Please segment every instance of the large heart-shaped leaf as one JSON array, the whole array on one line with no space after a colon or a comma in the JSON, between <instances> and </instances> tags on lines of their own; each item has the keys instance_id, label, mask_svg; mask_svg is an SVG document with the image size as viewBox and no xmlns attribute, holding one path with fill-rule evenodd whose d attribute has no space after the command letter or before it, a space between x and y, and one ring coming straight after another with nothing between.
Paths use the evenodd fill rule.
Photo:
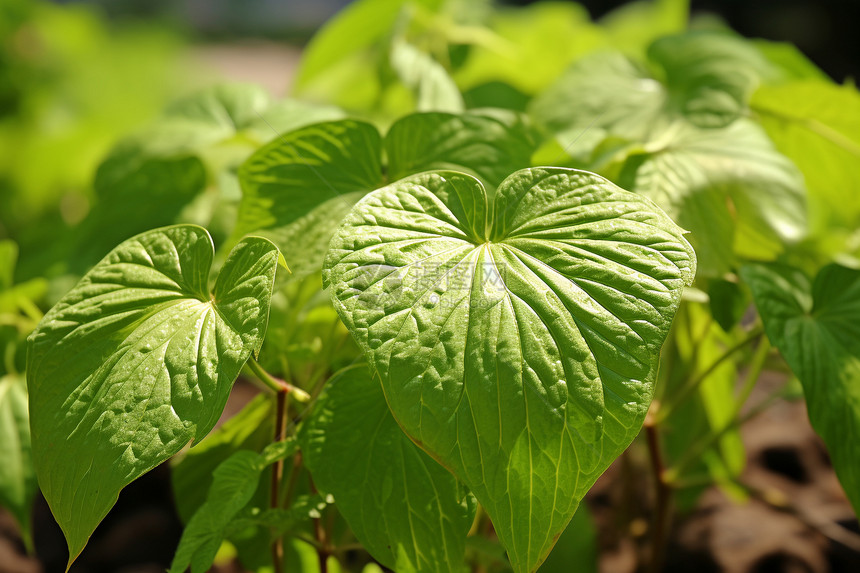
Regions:
<instances>
[{"instance_id":1,"label":"large heart-shaped leaf","mask_svg":"<svg viewBox=\"0 0 860 573\"><path fill-rule=\"evenodd\" d=\"M450 572L462 569L465 547L465 539L475 514L475 499L459 485L455 477L412 443L397 425L388 408L378 382L372 378L367 368L349 371L331 381L324 396L303 428L301 439L305 461L320 491L333 494L339 510L368 551L384 565L399 572L420 571Z\"/></svg>"},{"instance_id":2,"label":"large heart-shaped leaf","mask_svg":"<svg viewBox=\"0 0 860 573\"><path fill-rule=\"evenodd\" d=\"M82 550L95 527L114 504L121 488L183 448L190 441L200 440L215 425L241 367L260 346L266 331L271 291L280 254L273 244L262 238L248 238L237 245L229 255L210 294L208 278L215 249L207 232L200 227L185 225L154 230L129 239L114 249L49 311L29 339L28 369L34 465L42 491L67 538L71 562Z\"/></svg>"},{"instance_id":3,"label":"large heart-shaped leaf","mask_svg":"<svg viewBox=\"0 0 860 573\"><path fill-rule=\"evenodd\" d=\"M559 168L534 168L515 172L500 185L491 208L481 182L465 174L438 171L411 177L374 192L357 204L333 239L323 274L337 309L380 377L392 414L409 436L464 481L489 513L516 571L531 571L543 561L589 487L638 432L650 402L659 350L669 329L683 286L692 283L696 258L681 229L647 198L632 194L591 173Z\"/></svg>"},{"instance_id":4,"label":"large heart-shaped leaf","mask_svg":"<svg viewBox=\"0 0 860 573\"><path fill-rule=\"evenodd\" d=\"M811 423L827 445L838 477L856 512L860 513L860 271L836 265L825 266L812 283L801 271L789 267L774 265L750 265L742 268L742 276L749 285L769 339L780 351L803 386Z\"/></svg>"}]
</instances>

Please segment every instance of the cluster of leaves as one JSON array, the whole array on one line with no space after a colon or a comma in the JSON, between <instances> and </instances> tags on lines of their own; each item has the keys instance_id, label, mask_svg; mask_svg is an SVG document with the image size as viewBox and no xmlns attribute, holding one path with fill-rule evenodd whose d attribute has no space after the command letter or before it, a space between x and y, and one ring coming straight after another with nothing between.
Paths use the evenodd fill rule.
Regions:
<instances>
[{"instance_id":1,"label":"cluster of leaves","mask_svg":"<svg viewBox=\"0 0 860 573\"><path fill-rule=\"evenodd\" d=\"M177 508L188 523L171 570L205 571L223 548L232 548L247 569L375 570L369 558L398 571L459 571L468 566L498 571L594 569L588 514L576 509L597 478L635 440L649 412L669 462L660 476L668 487L702 474L738 496L744 453L737 431L741 408L775 345L802 385L813 425L824 439L850 500L860 510L860 451L860 402L858 180L860 96L852 86L837 86L790 46L745 40L709 21L688 23L686 4L676 0L631 4L596 24L572 3L495 11L482 3L433 0L359 0L330 22L309 45L297 75L294 99L274 101L254 86L218 86L173 104L158 124L119 143L95 174L93 209L63 244L48 278L13 286L14 243L0 249L3 324L12 324L0 394L0 428L11 459L0 475L0 497L26 529L35 476L68 540L71 563L126 484L173 456ZM260 395L228 422L211 432L242 369L279 393ZM32 290L60 289L83 275L34 328L25 365L20 340L42 318ZM740 367L749 367L744 387L734 394ZM742 319L753 302L760 318ZM30 427L22 373L27 370ZM293 273L275 272L285 258Z\"/></svg>"}]
</instances>

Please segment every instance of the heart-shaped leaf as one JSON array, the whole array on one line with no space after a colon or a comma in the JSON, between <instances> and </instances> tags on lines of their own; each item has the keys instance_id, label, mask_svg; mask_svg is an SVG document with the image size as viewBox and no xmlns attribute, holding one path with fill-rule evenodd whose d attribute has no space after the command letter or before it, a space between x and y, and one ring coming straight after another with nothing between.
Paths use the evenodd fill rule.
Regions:
<instances>
[{"instance_id":1,"label":"heart-shaped leaf","mask_svg":"<svg viewBox=\"0 0 860 573\"><path fill-rule=\"evenodd\" d=\"M631 155L626 161L619 177L619 184L651 198L682 226L691 231L690 240L698 253L701 272L713 275L724 273L735 264L737 255L767 261L783 250L786 243L796 242L806 231L806 195L802 177L796 167L775 149L762 129L748 120L737 120L728 127L717 129L700 129L690 125L676 124L657 137L646 152Z\"/></svg>"},{"instance_id":2,"label":"heart-shaped leaf","mask_svg":"<svg viewBox=\"0 0 860 573\"><path fill-rule=\"evenodd\" d=\"M324 396L303 428L301 437L304 459L320 491L333 494L340 511L366 549L384 565L399 572L419 571L447 573L463 567L465 539L474 518L475 498L464 491L452 475L412 443L397 425L388 408L378 382L372 378L366 367L349 371L331 381Z\"/></svg>"},{"instance_id":3,"label":"heart-shaped leaf","mask_svg":"<svg viewBox=\"0 0 860 573\"><path fill-rule=\"evenodd\" d=\"M200 227L184 225L150 231L127 240L113 250L49 311L29 339L28 367L34 464L41 489L68 541L71 561L80 553L92 532L114 503L123 487L183 448L189 441L202 439L218 420L237 375L249 356L260 348L265 333L274 278L280 255L275 245L262 238L248 238L237 245L227 258L210 295L208 280L214 249L208 233Z\"/></svg>"},{"instance_id":4,"label":"heart-shaped leaf","mask_svg":"<svg viewBox=\"0 0 860 573\"><path fill-rule=\"evenodd\" d=\"M595 174L562 168L533 168L515 172L501 184L491 207L481 182L463 173L435 172L414 176L373 192L355 206L332 241L323 274L336 308L379 375L392 413L410 437L452 471L473 491L490 515L516 571L532 571L543 561L589 487L638 433L651 400L659 350L667 334L684 286L692 283L696 258L681 229L648 199L625 191Z\"/></svg>"},{"instance_id":5,"label":"heart-shaped leaf","mask_svg":"<svg viewBox=\"0 0 860 573\"><path fill-rule=\"evenodd\" d=\"M258 150L241 167L239 176L243 191L235 237L252 232L268 237L281 247L302 255L289 263L295 278L320 270L331 238L343 218L361 197L384 184L382 161L383 143L388 159L389 180L432 169L444 168L469 171L481 177L491 186L497 186L508 172L530 165L531 155L536 145L532 131L521 114L501 111L460 113L413 113L394 123L384 141L376 128L370 123L353 120L323 122L287 133Z\"/></svg>"},{"instance_id":6,"label":"heart-shaped leaf","mask_svg":"<svg viewBox=\"0 0 860 573\"><path fill-rule=\"evenodd\" d=\"M742 268L742 277L749 285L769 339L779 350L802 384L812 425L824 441L832 458L834 468L856 512L860 513L860 432L860 271L833 264L823 268L812 283L800 270L778 265L749 265Z\"/></svg>"}]
</instances>

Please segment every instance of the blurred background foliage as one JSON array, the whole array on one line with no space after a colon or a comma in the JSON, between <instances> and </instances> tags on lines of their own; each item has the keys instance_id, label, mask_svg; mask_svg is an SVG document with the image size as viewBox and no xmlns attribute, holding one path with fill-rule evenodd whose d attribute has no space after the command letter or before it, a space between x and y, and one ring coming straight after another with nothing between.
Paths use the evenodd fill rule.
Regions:
<instances>
[{"instance_id":1,"label":"blurred background foliage","mask_svg":"<svg viewBox=\"0 0 860 573\"><path fill-rule=\"evenodd\" d=\"M530 98L547 87L572 61L589 52L610 47L640 58L651 39L683 29L688 17L687 2L668 0L626 3L619 1L547 2L519 10L509 1L492 10L487 0L414 3L407 18L401 10L403 0L391 0L385 6L334 0L294 0L279 2L226 0L46 2L31 0L5 0L0 7L0 238L14 238L22 254L17 274L21 279L67 272L68 248L45 254L45 246L79 226L99 199L97 167L119 137L149 125L169 101L226 77L259 83L276 98L290 93L307 101L323 101L384 123L416 108L457 110L490 104L522 110ZM794 43L838 83L856 76L858 45L850 28L858 9L857 3L767 0L755 3L711 0L691 2L694 26L713 28L732 27L744 35ZM441 65L457 85L449 90L450 101L412 101L409 69L431 73ZM345 7L343 15L314 38L296 71L299 51L321 24ZM394 28L397 38L386 55L381 40ZM104 237L107 247L123 237ZM790 51L785 45L771 50ZM341 33L340 43L330 40Z\"/></svg>"}]
</instances>

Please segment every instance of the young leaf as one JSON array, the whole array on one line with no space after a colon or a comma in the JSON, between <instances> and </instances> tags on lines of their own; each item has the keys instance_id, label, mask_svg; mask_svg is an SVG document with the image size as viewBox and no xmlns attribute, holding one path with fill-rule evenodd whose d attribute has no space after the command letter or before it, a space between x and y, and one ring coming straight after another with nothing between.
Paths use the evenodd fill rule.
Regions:
<instances>
[{"instance_id":1,"label":"young leaf","mask_svg":"<svg viewBox=\"0 0 860 573\"><path fill-rule=\"evenodd\" d=\"M452 112L461 112L464 108L463 100L458 88L447 72L445 68L429 54L401 39L397 39L391 44L390 62L393 69L403 84L414 94L416 111L423 112L431 111Z\"/></svg>"},{"instance_id":2,"label":"young leaf","mask_svg":"<svg viewBox=\"0 0 860 573\"><path fill-rule=\"evenodd\" d=\"M399 572L420 571L450 572L458 570L463 564L466 536L474 517L475 507L474 498L459 487L457 479L411 442L398 426L388 409L381 387L366 368L349 371L332 381L302 431L301 437L304 459L319 490L333 494L339 510L367 550L384 565Z\"/></svg>"},{"instance_id":3,"label":"young leaf","mask_svg":"<svg viewBox=\"0 0 860 573\"><path fill-rule=\"evenodd\" d=\"M812 283L802 272L788 267L773 265L751 265L741 268L741 275L749 285L769 339L779 350L802 384L812 425L824 441L831 456L836 473L855 511L860 514L860 442L856 438L860 433L860 271L833 264L823 268Z\"/></svg>"},{"instance_id":4,"label":"young leaf","mask_svg":"<svg viewBox=\"0 0 860 573\"><path fill-rule=\"evenodd\" d=\"M198 226L182 225L150 231L125 241L113 250L49 311L29 339L28 366L34 465L42 491L68 541L71 563L84 547L91 533L115 502L122 488L178 451L190 441L199 441L215 425L241 367L263 342L279 252L273 244L263 238L250 238L238 243L226 260L211 295L207 283L214 251L208 232Z\"/></svg>"},{"instance_id":5,"label":"young leaf","mask_svg":"<svg viewBox=\"0 0 860 573\"><path fill-rule=\"evenodd\" d=\"M225 536L226 531L238 514L251 499L258 485L262 471L276 461L284 459L296 451L296 443L293 441L272 443L260 454L247 450L237 451L217 467L213 474L213 480L204 503L192 517L184 531L170 569L170 573L182 573L190 566L192 573L204 573L208 571Z\"/></svg>"},{"instance_id":6,"label":"young leaf","mask_svg":"<svg viewBox=\"0 0 860 573\"><path fill-rule=\"evenodd\" d=\"M210 434L195 447L171 460L171 484L178 514L186 524L204 502L212 480L215 468L239 449L259 451L272 440L274 433L274 425L273 400L271 394L259 394L238 413Z\"/></svg>"},{"instance_id":7,"label":"young leaf","mask_svg":"<svg viewBox=\"0 0 860 573\"><path fill-rule=\"evenodd\" d=\"M32 505L36 490L36 481L32 465L27 390L23 379L14 375L0 376L0 460L4 460L0 467L0 507L7 509L18 522L22 536L29 543Z\"/></svg>"},{"instance_id":8,"label":"young leaf","mask_svg":"<svg viewBox=\"0 0 860 573\"><path fill-rule=\"evenodd\" d=\"M595 174L560 168L535 168L518 171L501 183L491 209L484 187L473 177L448 171L413 176L371 193L354 208L330 244L324 274L333 302L379 376L393 415L409 436L460 478L488 511L516 571L532 571L543 561L589 487L639 431L650 401L659 352L679 303L682 288L693 281L696 257L679 228L647 198L624 191Z\"/></svg>"}]
</instances>

